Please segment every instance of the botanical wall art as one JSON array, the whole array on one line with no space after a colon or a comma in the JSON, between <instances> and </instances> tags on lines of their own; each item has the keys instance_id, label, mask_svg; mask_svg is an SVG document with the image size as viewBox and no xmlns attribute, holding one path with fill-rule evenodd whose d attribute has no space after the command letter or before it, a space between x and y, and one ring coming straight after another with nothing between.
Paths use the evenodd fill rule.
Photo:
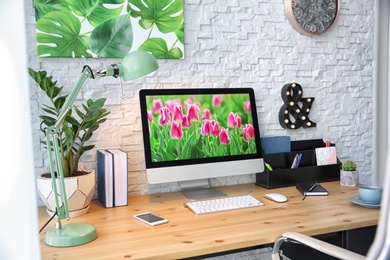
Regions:
<instances>
[{"instance_id":1,"label":"botanical wall art","mask_svg":"<svg viewBox=\"0 0 390 260\"><path fill-rule=\"evenodd\" d=\"M37 53L39 57L82 57L105 58L123 58L127 53L137 50L144 50L152 53L154 57L164 59L168 58L179 59L184 58L184 23L183 0L34 0L36 19Z\"/></svg>"}]
</instances>

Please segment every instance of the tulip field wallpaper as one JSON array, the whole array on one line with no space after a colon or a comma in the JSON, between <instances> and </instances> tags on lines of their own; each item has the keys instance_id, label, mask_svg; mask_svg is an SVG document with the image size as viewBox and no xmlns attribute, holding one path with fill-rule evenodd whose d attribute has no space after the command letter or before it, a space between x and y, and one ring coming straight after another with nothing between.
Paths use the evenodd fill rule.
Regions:
<instances>
[{"instance_id":1,"label":"tulip field wallpaper","mask_svg":"<svg viewBox=\"0 0 390 260\"><path fill-rule=\"evenodd\" d=\"M248 94L226 94L220 95L201 94L197 95L183 95L175 96L171 95L157 96L148 96L146 100L146 105L148 112L149 133L152 162L157 162L214 157L249 154L256 154L256 149L255 136L251 111L250 98Z\"/></svg>"},{"instance_id":2,"label":"tulip field wallpaper","mask_svg":"<svg viewBox=\"0 0 390 260\"><path fill-rule=\"evenodd\" d=\"M150 52L155 58L166 59L184 59L184 0L91 0L87 1L81 0L34 0L36 24L37 53L39 57L69 57L102 58L122 58L131 51L142 50Z\"/></svg>"}]
</instances>

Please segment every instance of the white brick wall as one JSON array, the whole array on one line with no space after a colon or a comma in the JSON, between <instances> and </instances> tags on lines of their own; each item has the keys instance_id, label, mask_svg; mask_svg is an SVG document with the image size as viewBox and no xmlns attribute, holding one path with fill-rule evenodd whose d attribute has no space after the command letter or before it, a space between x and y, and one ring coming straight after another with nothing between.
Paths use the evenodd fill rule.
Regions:
<instances>
[{"instance_id":1,"label":"white brick wall","mask_svg":"<svg viewBox=\"0 0 390 260\"><path fill-rule=\"evenodd\" d=\"M124 84L125 98L122 99L118 80L106 78L87 81L79 97L81 99L106 97L108 107L111 111L109 119L101 128L94 137L96 149L118 147L129 153L129 194L133 195L168 191L177 189L177 184L149 185L146 181L138 97L138 91L142 88L236 87L251 87L255 89L261 135L290 135L293 140L318 138L329 139L337 144L338 155L341 160L351 158L357 161L362 183L370 183L371 167L373 110L372 97L372 69L374 32L373 1L353 0L342 0L340 17L335 27L328 33L322 36L309 37L301 35L290 26L284 13L284 0L241 1L207 0L185 0L185 60L159 60L160 69L153 74ZM35 47L35 22L32 1L25 0L26 13L29 61L29 66L35 69L46 69L68 92L77 82L82 66L86 64L97 69L119 60L113 59L81 59L37 58ZM317 127L309 129L285 130L278 123L278 112L283 103L280 93L283 84L297 82L303 86L303 97L316 97L309 119L317 123ZM42 95L36 93L36 87L32 84L31 97L34 146L34 156L37 175L48 168L46 152L39 142L39 133L38 107L43 102ZM254 182L254 175L236 178L220 179L223 184L231 184L239 182ZM86 167L95 167L95 150L84 157Z\"/></svg>"}]
</instances>

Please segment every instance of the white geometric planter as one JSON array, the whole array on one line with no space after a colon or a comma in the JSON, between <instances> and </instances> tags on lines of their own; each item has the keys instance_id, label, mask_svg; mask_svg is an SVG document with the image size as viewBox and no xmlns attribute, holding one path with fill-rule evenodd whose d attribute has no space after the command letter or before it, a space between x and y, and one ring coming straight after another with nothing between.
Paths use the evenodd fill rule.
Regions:
<instances>
[{"instance_id":1,"label":"white geometric planter","mask_svg":"<svg viewBox=\"0 0 390 260\"><path fill-rule=\"evenodd\" d=\"M358 171L348 171L340 170L340 184L343 186L353 187L357 186L359 182L359 178Z\"/></svg>"},{"instance_id":2,"label":"white geometric planter","mask_svg":"<svg viewBox=\"0 0 390 260\"><path fill-rule=\"evenodd\" d=\"M84 214L88 212L89 206L95 192L96 179L95 174L96 176L95 170L90 173L85 175L74 177L68 177L64 178L66 193L68 201L68 205L69 213L70 217L76 217ZM47 207L47 211L49 215L53 215L55 211L55 200L54 193L52 187L51 178L38 177L37 181L37 185L38 191L40 197ZM58 193L60 198L61 196L59 188L57 188ZM57 179L57 187L59 187Z\"/></svg>"}]
</instances>

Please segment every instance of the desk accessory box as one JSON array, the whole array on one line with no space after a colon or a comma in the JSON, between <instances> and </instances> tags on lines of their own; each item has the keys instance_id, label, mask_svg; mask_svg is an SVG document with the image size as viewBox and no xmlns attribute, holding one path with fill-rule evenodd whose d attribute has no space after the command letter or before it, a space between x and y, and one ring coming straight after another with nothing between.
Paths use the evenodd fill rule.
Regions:
<instances>
[{"instance_id":1,"label":"desk accessory box","mask_svg":"<svg viewBox=\"0 0 390 260\"><path fill-rule=\"evenodd\" d=\"M317 164L315 148L325 147L325 144L322 139L315 139L311 140L291 141L291 152L267 154L263 154L264 161L270 165L273 169L271 172L266 166L264 172L256 174L256 185L270 189L273 188L293 186L299 183L310 182L320 182L335 181L340 179L340 175L341 163L338 159L336 164L323 165L319 166ZM290 168L296 154L301 152L302 156L301 161L298 168Z\"/></svg>"}]
</instances>

